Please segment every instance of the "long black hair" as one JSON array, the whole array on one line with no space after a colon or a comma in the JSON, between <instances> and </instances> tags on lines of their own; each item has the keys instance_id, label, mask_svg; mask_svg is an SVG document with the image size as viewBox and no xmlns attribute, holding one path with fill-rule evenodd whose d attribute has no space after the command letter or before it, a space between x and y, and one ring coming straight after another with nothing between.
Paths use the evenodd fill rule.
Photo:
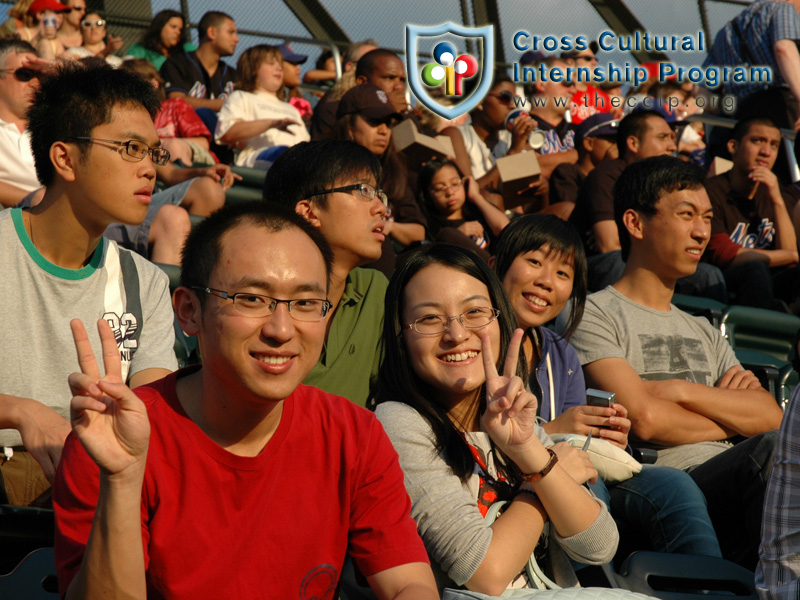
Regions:
<instances>
[{"instance_id":1,"label":"long black hair","mask_svg":"<svg viewBox=\"0 0 800 600\"><path fill-rule=\"evenodd\" d=\"M445 216L440 213L429 190L432 180L441 169L447 166L453 167L463 181L463 174L457 165L448 158L436 158L426 162L419 172L417 185L419 198L419 205L428 222L430 234L436 235L440 229L453 226ZM465 201L462 211L463 219L467 221L478 221L482 223L489 236L489 229L480 210L466 199L467 191L464 187Z\"/></svg>"},{"instance_id":2,"label":"long black hair","mask_svg":"<svg viewBox=\"0 0 800 600\"><path fill-rule=\"evenodd\" d=\"M374 396L368 404L372 409L379 403L391 401L404 403L417 410L430 425L434 434L436 452L442 452L447 463L458 477L465 481L473 472L475 462L469 447L450 419L444 405L436 401L437 391L423 381L414 371L402 333L405 296L405 288L413 277L424 268L431 265L442 265L457 270L482 282L487 286L493 307L499 309L500 342L499 371L505 361L507 348L516 326L515 315L499 280L485 262L472 252L459 247L443 244L432 244L415 251L394 271L385 296L385 312L382 344L384 352ZM494 452L512 484L521 482L519 469L498 451ZM486 406L484 386L478 392L478 414L482 414ZM518 376L527 381L527 365L524 359L518 362Z\"/></svg>"},{"instance_id":3,"label":"long black hair","mask_svg":"<svg viewBox=\"0 0 800 600\"><path fill-rule=\"evenodd\" d=\"M144 47L148 49L163 54L165 50L168 55L176 54L183 51L183 47L189 40L189 33L185 18L180 12L170 9L166 9L159 12L154 16L150 26L143 34L140 43ZM180 18L184 24L180 39L177 45L172 48L167 49L162 46L161 33L169 20L176 17Z\"/></svg>"},{"instance_id":4,"label":"long black hair","mask_svg":"<svg viewBox=\"0 0 800 600\"><path fill-rule=\"evenodd\" d=\"M568 258L572 258L574 275L570 312L563 338L569 339L581 321L584 310L587 292L587 264L585 252L578 232L572 225L556 216L549 214L530 214L515 218L504 228L493 247L495 254L494 269L498 277L502 281L516 258L521 254L534 251L546 246L549 252Z\"/></svg>"}]
</instances>

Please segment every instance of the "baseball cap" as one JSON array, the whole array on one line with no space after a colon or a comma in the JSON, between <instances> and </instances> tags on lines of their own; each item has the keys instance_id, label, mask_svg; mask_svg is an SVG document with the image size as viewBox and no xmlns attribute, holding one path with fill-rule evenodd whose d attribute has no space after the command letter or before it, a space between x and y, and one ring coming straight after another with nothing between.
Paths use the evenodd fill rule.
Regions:
<instances>
[{"instance_id":1,"label":"baseball cap","mask_svg":"<svg viewBox=\"0 0 800 600\"><path fill-rule=\"evenodd\" d=\"M532 64L541 61L546 57L545 53L540 51L529 50L524 52L520 58L520 64Z\"/></svg>"},{"instance_id":2,"label":"baseball cap","mask_svg":"<svg viewBox=\"0 0 800 600\"><path fill-rule=\"evenodd\" d=\"M562 52L560 56L562 59L573 58L579 55L583 50L574 49L572 50ZM593 41L588 44L588 48L593 54L597 54L599 48L599 44L595 41Z\"/></svg>"},{"instance_id":3,"label":"baseball cap","mask_svg":"<svg viewBox=\"0 0 800 600\"><path fill-rule=\"evenodd\" d=\"M55 12L62 12L71 11L71 8L55 0L35 0L30 6L28 10L28 14L35 15L43 11L49 10Z\"/></svg>"},{"instance_id":4,"label":"baseball cap","mask_svg":"<svg viewBox=\"0 0 800 600\"><path fill-rule=\"evenodd\" d=\"M393 117L399 120L403 117L394 110L386 93L378 87L369 83L363 83L352 88L341 98L337 111L337 119L350 114L357 114L370 119L385 119L389 117Z\"/></svg>"},{"instance_id":5,"label":"baseball cap","mask_svg":"<svg viewBox=\"0 0 800 600\"><path fill-rule=\"evenodd\" d=\"M610 113L597 113L584 120L577 127L575 131L575 146L580 147L584 138L593 137L615 137L620 123Z\"/></svg>"},{"instance_id":6,"label":"baseball cap","mask_svg":"<svg viewBox=\"0 0 800 600\"><path fill-rule=\"evenodd\" d=\"M288 44L284 43L278 47L283 57L283 60L286 62L297 65L305 63L309 56L306 55L295 53L292 49Z\"/></svg>"}]
</instances>

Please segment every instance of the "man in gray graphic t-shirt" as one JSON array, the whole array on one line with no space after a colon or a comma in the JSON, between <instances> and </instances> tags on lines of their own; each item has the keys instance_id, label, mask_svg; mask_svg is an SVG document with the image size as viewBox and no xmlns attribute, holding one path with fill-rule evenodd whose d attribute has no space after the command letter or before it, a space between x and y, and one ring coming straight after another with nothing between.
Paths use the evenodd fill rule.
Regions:
<instances>
[{"instance_id":1,"label":"man in gray graphic t-shirt","mask_svg":"<svg viewBox=\"0 0 800 600\"><path fill-rule=\"evenodd\" d=\"M670 304L676 280L694 272L710 237L712 209L705 187L703 170L672 157L662 156L635 162L624 170L614 189L614 215L626 264L624 274L614 285L588 297L584 317L572 340L579 354L588 385L616 393L618 401L627 407L636 444L658 448L657 464L686 469L704 493L724 556L752 570L756 567L763 496L777 429L783 416L779 406L751 372L743 369L725 340L705 319L692 317ZM727 440L738 437L749 438L734 445Z\"/></svg>"}]
</instances>

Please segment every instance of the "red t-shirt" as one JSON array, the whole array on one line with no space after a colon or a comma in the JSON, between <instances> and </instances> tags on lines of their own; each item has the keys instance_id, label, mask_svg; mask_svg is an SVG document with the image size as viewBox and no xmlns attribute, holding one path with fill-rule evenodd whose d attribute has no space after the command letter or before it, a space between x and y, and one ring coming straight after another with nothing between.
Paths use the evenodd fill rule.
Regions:
<instances>
[{"instance_id":1,"label":"red t-shirt","mask_svg":"<svg viewBox=\"0 0 800 600\"><path fill-rule=\"evenodd\" d=\"M171 98L162 102L161 107L155 118L155 125L159 139L174 138L183 138L204 137L212 141L211 134L206 126L188 102L182 98Z\"/></svg>"},{"instance_id":2,"label":"red t-shirt","mask_svg":"<svg viewBox=\"0 0 800 600\"><path fill-rule=\"evenodd\" d=\"M593 115L599 113L608 113L613 111L610 98L607 92L593 86L587 85L587 91L576 91L572 98L572 105L570 109L572 125L576 125Z\"/></svg>"},{"instance_id":3,"label":"red t-shirt","mask_svg":"<svg viewBox=\"0 0 800 600\"><path fill-rule=\"evenodd\" d=\"M396 453L374 414L344 399L302 384L285 402L279 427L262 452L256 457L241 457L228 452L209 439L184 412L174 391L178 372L135 392L146 404L152 428L142 494L141 523L149 599L256 598L333 598L347 552L366 576L410 562L428 562L426 551L417 533ZM63 595L79 569L91 527L98 491L98 470L74 435L68 436L54 486L56 518L55 548L60 590Z\"/></svg>"}]
</instances>

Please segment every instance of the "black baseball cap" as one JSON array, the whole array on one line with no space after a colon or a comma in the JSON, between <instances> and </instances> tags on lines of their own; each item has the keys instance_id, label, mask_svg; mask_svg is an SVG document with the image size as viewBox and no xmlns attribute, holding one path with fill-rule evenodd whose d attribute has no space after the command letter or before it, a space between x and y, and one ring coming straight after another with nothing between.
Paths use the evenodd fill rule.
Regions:
<instances>
[{"instance_id":1,"label":"black baseball cap","mask_svg":"<svg viewBox=\"0 0 800 600\"><path fill-rule=\"evenodd\" d=\"M395 111L386 93L378 87L369 83L363 83L349 90L340 100L337 111L337 119L350 114L357 114L370 119L382 120L391 117L401 120L403 116Z\"/></svg>"}]
</instances>

